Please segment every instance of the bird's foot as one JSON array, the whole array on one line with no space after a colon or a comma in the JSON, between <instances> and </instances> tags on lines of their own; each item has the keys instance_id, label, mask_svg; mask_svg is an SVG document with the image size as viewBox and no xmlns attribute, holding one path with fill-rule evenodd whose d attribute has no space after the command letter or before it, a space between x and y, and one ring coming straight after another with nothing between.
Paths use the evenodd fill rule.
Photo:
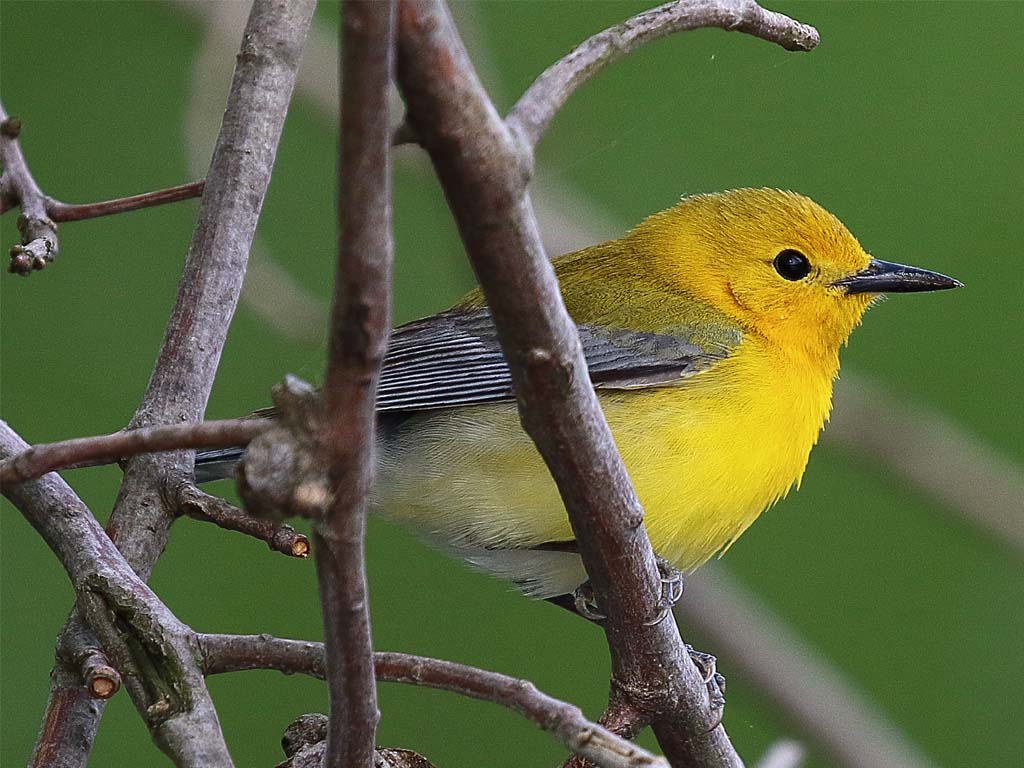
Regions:
<instances>
[{"instance_id":1,"label":"bird's foot","mask_svg":"<svg viewBox=\"0 0 1024 768\"><path fill-rule=\"evenodd\" d=\"M685 585L682 573L667 561L659 556L655 556L657 566L660 574L661 590L658 615L644 624L651 626L661 623L671 612L673 607L683 596Z\"/></svg>"},{"instance_id":2,"label":"bird's foot","mask_svg":"<svg viewBox=\"0 0 1024 768\"><path fill-rule=\"evenodd\" d=\"M670 614L673 607L683 596L684 588L684 580L681 572L664 559L656 556L656 561L660 576L660 583L659 610L657 615L644 625L651 626L658 624ZM608 617L598 609L592 586L588 580L577 587L573 593L573 605L577 613L594 622L600 622Z\"/></svg>"},{"instance_id":3,"label":"bird's foot","mask_svg":"<svg viewBox=\"0 0 1024 768\"><path fill-rule=\"evenodd\" d=\"M726 688L726 678L717 671L717 658L713 655L697 651L687 643L686 647L691 659L701 674L708 691L710 709L714 712L718 712L718 722L714 723L716 728L720 722L725 703L724 693Z\"/></svg>"},{"instance_id":4,"label":"bird's foot","mask_svg":"<svg viewBox=\"0 0 1024 768\"><path fill-rule=\"evenodd\" d=\"M575 610L581 615L591 621L596 622L600 622L607 618L606 615L597 610L597 605L595 595L589 580L581 584L575 589L573 594Z\"/></svg>"}]
</instances>

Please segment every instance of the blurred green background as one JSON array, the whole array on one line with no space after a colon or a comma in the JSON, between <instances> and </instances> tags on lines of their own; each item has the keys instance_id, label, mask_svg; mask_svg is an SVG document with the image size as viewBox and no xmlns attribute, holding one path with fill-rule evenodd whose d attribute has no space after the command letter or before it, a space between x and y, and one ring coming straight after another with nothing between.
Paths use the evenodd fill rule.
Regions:
<instances>
[{"instance_id":1,"label":"blurred green background","mask_svg":"<svg viewBox=\"0 0 1024 768\"><path fill-rule=\"evenodd\" d=\"M692 192L765 184L803 191L836 212L877 257L932 267L962 279L969 288L944 295L899 297L872 311L845 354L845 368L873 378L897 396L941 411L1020 467L1024 461L1022 249L1024 197L1022 3L785 3L771 6L817 26L824 42L812 54L793 54L747 37L709 29L656 42L609 69L572 98L540 146L538 193L557 197L570 217L599 210L603 238ZM1024 748L1024 567L1018 554L986 537L873 461L827 444L815 451L802 489L769 513L730 551L723 563L851 678L939 765L1020 766ZM24 121L23 146L36 178L49 194L78 203L170 186L190 179L184 124L196 87L224 94L227 81L205 82L193 69L206 37L198 15L164 3L4 2L0 3L0 69L4 105ZM126 424L145 386L174 296L197 208L194 202L62 227L60 261L28 280L2 275L2 416L31 443L112 431ZM553 607L533 603L429 550L403 532L373 520L367 548L376 647L435 655L521 676L598 716L607 692L608 658L601 632ZM199 630L317 638L321 634L313 565L272 554L263 545L186 519L177 524L151 583L178 616ZM54 557L6 500L1 514L2 763L15 765L27 759L44 706L54 638L71 604L72 590ZM271 257L311 296L327 301L333 271L335 138L332 119L303 91L289 116L258 235ZM417 749L441 766L554 765L563 751L550 737L501 709L448 694L384 685L379 743ZM632 3L489 2L454 9L497 102L505 110L540 71L585 37L644 8ZM440 191L418 150L403 147L396 158L396 322L440 310L471 286L472 279ZM208 412L211 418L236 416L268 403L268 388L288 371L317 381L323 365L322 334L315 328L298 341L264 319L257 302L246 301L234 321ZM209 680L237 764L270 766L279 760L282 728L299 713L326 709L325 688L317 681L253 672ZM730 686L725 725L750 763L778 736L801 734L722 658ZM160 764L161 758L123 693L110 703L95 745L93 765ZM65 474L101 520L113 504L120 471L109 467ZM316 24L329 36L337 18L335 7L321 7ZM240 27L214 53L229 69ZM13 215L0 220L4 248L18 241Z\"/></svg>"}]
</instances>

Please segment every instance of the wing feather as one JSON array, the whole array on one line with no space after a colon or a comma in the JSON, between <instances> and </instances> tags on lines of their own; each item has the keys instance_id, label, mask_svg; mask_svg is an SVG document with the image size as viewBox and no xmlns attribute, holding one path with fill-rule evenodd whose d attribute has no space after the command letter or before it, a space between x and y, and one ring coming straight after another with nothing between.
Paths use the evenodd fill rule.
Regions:
<instances>
[{"instance_id":1,"label":"wing feather","mask_svg":"<svg viewBox=\"0 0 1024 768\"><path fill-rule=\"evenodd\" d=\"M382 412L404 412L444 408L514 399L511 376L502 353L490 312L485 308L467 311L454 310L401 326L393 331L381 371L377 407ZM676 385L727 356L741 338L739 332L731 332L713 344L694 342L692 329L680 328L663 334L579 325L580 338L595 388L624 389Z\"/></svg>"}]
</instances>

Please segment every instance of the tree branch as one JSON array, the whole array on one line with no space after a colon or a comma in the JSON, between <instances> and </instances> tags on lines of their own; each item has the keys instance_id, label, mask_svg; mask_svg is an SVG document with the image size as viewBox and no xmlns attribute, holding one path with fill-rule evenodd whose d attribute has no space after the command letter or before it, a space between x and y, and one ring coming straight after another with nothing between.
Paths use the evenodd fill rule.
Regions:
<instances>
[{"instance_id":1,"label":"tree branch","mask_svg":"<svg viewBox=\"0 0 1024 768\"><path fill-rule=\"evenodd\" d=\"M310 544L306 536L297 532L289 525L253 516L222 499L203 492L191 482L181 482L172 493L175 504L181 512L195 519L212 523L221 528L238 532L265 542L270 549L297 558L306 558L310 549Z\"/></svg>"},{"instance_id":2,"label":"tree branch","mask_svg":"<svg viewBox=\"0 0 1024 768\"><path fill-rule=\"evenodd\" d=\"M91 630L76 616L58 638L57 647L57 665L62 664L79 671L81 681L93 698L106 700L116 694L122 683L120 673L112 667L106 655L98 645Z\"/></svg>"},{"instance_id":3,"label":"tree branch","mask_svg":"<svg viewBox=\"0 0 1024 768\"><path fill-rule=\"evenodd\" d=\"M248 253L270 176L314 6L313 0L279 3L272 0L255 0L244 32L221 129L213 155L175 306L168 322L162 347L144 397L131 423L131 428L201 421L244 277ZM128 461L118 500L108 522L108 531L122 553L143 580L147 577L166 544L168 531L178 511L164 498L166 488L191 477L194 455L186 450L165 454L140 456ZM100 711L76 712L76 717L98 719Z\"/></svg>"},{"instance_id":4,"label":"tree branch","mask_svg":"<svg viewBox=\"0 0 1024 768\"><path fill-rule=\"evenodd\" d=\"M41 727L28 762L28 768L80 768L86 765L103 707L103 702L93 697L83 685L78 670L58 661L53 668L48 699Z\"/></svg>"},{"instance_id":5,"label":"tree branch","mask_svg":"<svg viewBox=\"0 0 1024 768\"><path fill-rule=\"evenodd\" d=\"M781 739L770 746L762 756L755 768L800 768L806 757L806 750L801 743L787 739Z\"/></svg>"},{"instance_id":6,"label":"tree branch","mask_svg":"<svg viewBox=\"0 0 1024 768\"><path fill-rule=\"evenodd\" d=\"M46 198L35 181L27 165L18 140L22 123L16 118L10 118L0 102L0 161L3 165L3 173L0 198L0 213L16 205L20 206L22 212L17 222L22 244L13 246L10 251L10 271L24 275L43 268L53 259L58 250L57 227L48 215L46 208Z\"/></svg>"},{"instance_id":7,"label":"tree branch","mask_svg":"<svg viewBox=\"0 0 1024 768\"><path fill-rule=\"evenodd\" d=\"M507 122L510 131L522 141L524 151L531 153L556 114L579 87L607 66L647 43L678 32L711 27L740 32L775 43L790 51L811 51L820 41L817 30L780 14L763 8L751 0L676 0L643 12L591 37L542 73L521 97L508 115Z\"/></svg>"},{"instance_id":8,"label":"tree branch","mask_svg":"<svg viewBox=\"0 0 1024 768\"><path fill-rule=\"evenodd\" d=\"M375 675L378 681L411 684L455 692L468 697L495 703L518 712L545 730L551 732L570 749L607 768L636 768L640 766L668 766L667 762L598 725L585 719L577 707L547 696L527 681L447 661L398 653L377 652L374 656ZM207 675L254 669L274 669L287 674L304 674L324 679L324 646L319 643L274 638L268 635L227 635L199 634L198 639Z\"/></svg>"},{"instance_id":9,"label":"tree branch","mask_svg":"<svg viewBox=\"0 0 1024 768\"><path fill-rule=\"evenodd\" d=\"M17 117L9 117L0 103L0 162L3 166L3 175L0 181L0 215L17 206L23 211L17 223L23 241L10 249L9 271L23 275L42 269L56 257L59 248L57 223L88 219L141 209L201 196L205 182L199 181L175 187L97 203L73 205L56 200L44 194L32 176L20 146L19 138L22 125Z\"/></svg>"},{"instance_id":10,"label":"tree branch","mask_svg":"<svg viewBox=\"0 0 1024 768\"><path fill-rule=\"evenodd\" d=\"M82 204L70 204L51 198L46 198L46 207L50 217L55 222L60 223L77 221L113 215L177 202L202 196L206 180L200 180L169 188L152 191L135 195L101 202Z\"/></svg>"},{"instance_id":11,"label":"tree branch","mask_svg":"<svg viewBox=\"0 0 1024 768\"><path fill-rule=\"evenodd\" d=\"M375 399L378 378L390 331L392 242L390 146L388 95L392 81L395 1L348 0L342 5L341 45L340 158L338 169L338 253L324 394L326 420L320 433L318 451L327 469L331 499L313 528L326 649L330 710L325 765L334 768L371 768L374 762L375 735L378 718L364 557L366 499L373 482L376 432Z\"/></svg>"},{"instance_id":12,"label":"tree branch","mask_svg":"<svg viewBox=\"0 0 1024 768\"><path fill-rule=\"evenodd\" d=\"M266 420L249 418L150 427L124 431L107 435L72 439L54 443L36 445L0 463L0 485L36 479L51 471L113 463L137 454L203 448L223 448L246 444L271 426Z\"/></svg>"},{"instance_id":13,"label":"tree branch","mask_svg":"<svg viewBox=\"0 0 1024 768\"><path fill-rule=\"evenodd\" d=\"M197 639L205 675L212 675L251 670L275 670L287 675L301 674L326 681L324 643L317 642L278 638L268 634L242 635L207 633L197 633Z\"/></svg>"},{"instance_id":14,"label":"tree branch","mask_svg":"<svg viewBox=\"0 0 1024 768\"><path fill-rule=\"evenodd\" d=\"M541 244L525 185L526 175L519 146L502 122L478 80L444 6L439 2L403 2L399 18L398 80L406 98L409 119L434 163L472 263L488 300L513 377L522 423L541 453L563 497L587 573L607 619L604 623L612 656L613 693L651 714L655 731L669 761L681 764L736 766L741 764L709 704L706 687L686 651L674 622L648 623L659 611L660 583L653 553L642 523L642 512L591 387L578 337L559 294L556 279Z\"/></svg>"},{"instance_id":15,"label":"tree branch","mask_svg":"<svg viewBox=\"0 0 1024 768\"><path fill-rule=\"evenodd\" d=\"M644 729L650 725L650 717L631 704L620 699L613 699L609 704L598 721L599 724L621 738L631 741L637 737ZM593 763L580 753L573 753L563 764L562 768L593 768Z\"/></svg>"},{"instance_id":16,"label":"tree branch","mask_svg":"<svg viewBox=\"0 0 1024 768\"><path fill-rule=\"evenodd\" d=\"M51 473L40 479L5 487L4 493L42 537L66 570L92 625L103 638L103 649L123 672L129 667L136 672L125 679L126 686L157 744L181 766L228 767L232 765L198 663L193 633L166 608L131 568L78 497L58 475ZM72 731L91 740L100 708L84 699L88 696L78 681L79 695L70 692L67 677L63 675L52 690L48 713L56 709L72 722L65 725L48 716L45 722L60 728L60 735L42 733L48 744L37 743L35 754L49 751L49 745L68 744ZM0 422L0 458L23 451L27 446L5 422ZM77 751L66 756L69 764L88 755L88 740L84 756ZM70 701L75 707L63 707L60 701Z\"/></svg>"}]
</instances>

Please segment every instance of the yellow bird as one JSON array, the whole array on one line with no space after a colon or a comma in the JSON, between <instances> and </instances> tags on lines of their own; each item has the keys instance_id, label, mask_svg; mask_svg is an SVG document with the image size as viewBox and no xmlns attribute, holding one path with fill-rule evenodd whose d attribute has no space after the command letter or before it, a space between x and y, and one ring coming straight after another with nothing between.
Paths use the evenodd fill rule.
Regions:
<instances>
[{"instance_id":1,"label":"yellow bird","mask_svg":"<svg viewBox=\"0 0 1024 768\"><path fill-rule=\"evenodd\" d=\"M879 293L951 289L961 283L936 273L873 259L837 218L803 195L771 189L745 189L687 197L670 209L651 216L624 237L556 258L554 264L568 311L578 326L594 387L645 512L646 527L657 555L686 572L727 549L760 514L798 484L830 409L833 382L839 370L839 351ZM448 311L394 329L383 366L379 392L380 464L371 506L382 515L410 527L444 550L543 599L572 593L586 578L555 483L519 423L509 375L489 313L478 291ZM216 452L198 457L199 479L220 475L237 453Z\"/></svg>"}]
</instances>

